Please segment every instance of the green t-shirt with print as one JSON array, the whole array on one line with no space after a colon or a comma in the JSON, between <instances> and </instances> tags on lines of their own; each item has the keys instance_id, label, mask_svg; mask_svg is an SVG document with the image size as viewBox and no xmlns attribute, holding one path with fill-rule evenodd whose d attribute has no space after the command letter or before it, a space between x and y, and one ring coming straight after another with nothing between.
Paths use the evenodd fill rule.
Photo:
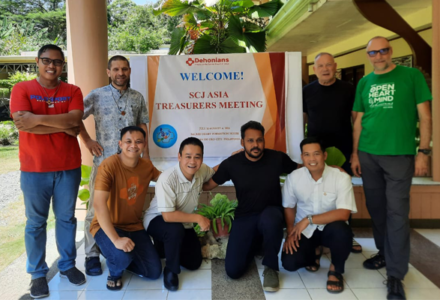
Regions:
<instances>
[{"instance_id":1,"label":"green t-shirt with print","mask_svg":"<svg viewBox=\"0 0 440 300\"><path fill-rule=\"evenodd\" d=\"M352 110L364 113L362 120L362 129L360 137L358 150L372 154L379 155L412 155L416 154L416 145L415 140L417 120L417 105L426 101L433 99L424 77L418 69L410 68L397 65L392 71L384 74L375 74L373 72L361 79L357 85L355 102Z\"/></svg>"}]
</instances>

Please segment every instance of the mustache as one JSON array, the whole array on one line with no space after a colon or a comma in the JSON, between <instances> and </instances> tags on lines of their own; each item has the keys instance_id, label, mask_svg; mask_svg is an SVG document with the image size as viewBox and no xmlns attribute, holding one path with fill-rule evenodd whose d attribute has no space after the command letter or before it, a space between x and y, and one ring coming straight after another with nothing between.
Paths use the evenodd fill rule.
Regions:
<instances>
[{"instance_id":1,"label":"mustache","mask_svg":"<svg viewBox=\"0 0 440 300\"><path fill-rule=\"evenodd\" d=\"M257 147L255 147L250 150L251 152L255 150L261 151L261 149Z\"/></svg>"}]
</instances>

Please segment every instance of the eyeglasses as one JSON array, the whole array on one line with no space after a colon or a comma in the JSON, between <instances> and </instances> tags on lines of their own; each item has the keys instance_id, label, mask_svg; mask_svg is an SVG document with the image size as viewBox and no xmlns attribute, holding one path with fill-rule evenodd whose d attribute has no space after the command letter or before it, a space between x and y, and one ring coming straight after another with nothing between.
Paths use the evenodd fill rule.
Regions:
<instances>
[{"instance_id":1,"label":"eyeglasses","mask_svg":"<svg viewBox=\"0 0 440 300\"><path fill-rule=\"evenodd\" d=\"M52 62L54 65L55 66L61 66L65 63L63 62L65 61L57 59L53 60L45 57L40 57L39 59L41 60L44 65L50 65Z\"/></svg>"},{"instance_id":2,"label":"eyeglasses","mask_svg":"<svg viewBox=\"0 0 440 300\"><path fill-rule=\"evenodd\" d=\"M382 56L383 55L389 54L388 53L390 49L389 47L387 48L385 48L378 50L367 51L367 54L371 57L375 57L379 52Z\"/></svg>"}]
</instances>

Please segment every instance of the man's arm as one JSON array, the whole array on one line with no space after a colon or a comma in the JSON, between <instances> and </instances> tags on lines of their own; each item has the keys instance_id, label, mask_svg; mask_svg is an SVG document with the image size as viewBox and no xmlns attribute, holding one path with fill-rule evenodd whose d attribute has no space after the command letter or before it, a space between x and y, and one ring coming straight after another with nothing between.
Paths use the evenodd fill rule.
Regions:
<instances>
[{"instance_id":1,"label":"man's arm","mask_svg":"<svg viewBox=\"0 0 440 300\"><path fill-rule=\"evenodd\" d=\"M290 234L293 232L295 219L296 211L296 206L295 208L285 207L284 210L284 214L286 222L287 230L287 236L285 242L283 246L283 251L289 254L289 253L292 254L297 251L297 245L295 245L295 242L292 235Z\"/></svg>"},{"instance_id":2,"label":"man's arm","mask_svg":"<svg viewBox=\"0 0 440 300\"><path fill-rule=\"evenodd\" d=\"M61 133L65 133L72 136L76 137L79 133L80 130L79 126L66 129L57 128L48 126L38 125L32 128L27 128L27 129L20 126L20 127L16 125L18 130L30 133L43 135L44 134ZM22 115L28 111L19 111L21 112L16 112L12 114L15 123L15 120L20 118L20 115Z\"/></svg>"},{"instance_id":3,"label":"man's arm","mask_svg":"<svg viewBox=\"0 0 440 300\"><path fill-rule=\"evenodd\" d=\"M79 136L83 143L89 151L93 156L101 156L103 151L103 147L96 141L92 139L91 138L86 130L84 123L81 121L79 128L80 128Z\"/></svg>"},{"instance_id":4,"label":"man's arm","mask_svg":"<svg viewBox=\"0 0 440 300\"><path fill-rule=\"evenodd\" d=\"M357 114L355 122L353 128L353 152L351 158L351 168L355 176L360 177L362 173L358 155L358 149L360 136L362 129L362 120L364 113L362 112L357 112Z\"/></svg>"},{"instance_id":5,"label":"man's arm","mask_svg":"<svg viewBox=\"0 0 440 300\"><path fill-rule=\"evenodd\" d=\"M93 208L94 206L96 216L100 226L109 239L110 239L117 249L123 250L125 252L131 252L134 248L135 245L131 239L124 237L120 237L117 233L110 219L110 214L107 205L107 201L110 193L107 191L94 190L94 199Z\"/></svg>"},{"instance_id":6,"label":"man's arm","mask_svg":"<svg viewBox=\"0 0 440 300\"><path fill-rule=\"evenodd\" d=\"M204 183L203 186L203 191L209 191L217 187L219 185L211 178L209 181Z\"/></svg>"},{"instance_id":7,"label":"man's arm","mask_svg":"<svg viewBox=\"0 0 440 300\"><path fill-rule=\"evenodd\" d=\"M138 127L142 128L145 132L146 134L145 143L145 147L143 152L143 156L142 157L146 159L150 159L149 153L148 140L149 135L148 134L148 126L147 128L146 124L143 123L138 125Z\"/></svg>"},{"instance_id":8,"label":"man's arm","mask_svg":"<svg viewBox=\"0 0 440 300\"><path fill-rule=\"evenodd\" d=\"M352 124L354 124L357 117L358 112L354 111L352 111L351 114Z\"/></svg>"},{"instance_id":9,"label":"man's arm","mask_svg":"<svg viewBox=\"0 0 440 300\"><path fill-rule=\"evenodd\" d=\"M67 129L80 126L81 120L84 113L80 110L73 110L65 114L47 115L37 115L27 111L19 111L15 113L14 121L18 129L24 131L35 127L39 125L50 127L63 129Z\"/></svg>"},{"instance_id":10,"label":"man's arm","mask_svg":"<svg viewBox=\"0 0 440 300\"><path fill-rule=\"evenodd\" d=\"M425 101L425 102L418 104L417 107L419 117L420 127L420 142L419 149L430 149L430 145L432 133L432 121L431 114L430 101ZM428 174L428 167L429 161L428 156L420 152L416 155L415 164L415 176L423 176Z\"/></svg>"},{"instance_id":11,"label":"man's arm","mask_svg":"<svg viewBox=\"0 0 440 300\"><path fill-rule=\"evenodd\" d=\"M191 214L180 211L175 211L171 212L162 212L162 215L165 222L186 223L198 223L200 227L201 231L205 231L209 230L210 224L210 220L203 216L198 214Z\"/></svg>"}]
</instances>

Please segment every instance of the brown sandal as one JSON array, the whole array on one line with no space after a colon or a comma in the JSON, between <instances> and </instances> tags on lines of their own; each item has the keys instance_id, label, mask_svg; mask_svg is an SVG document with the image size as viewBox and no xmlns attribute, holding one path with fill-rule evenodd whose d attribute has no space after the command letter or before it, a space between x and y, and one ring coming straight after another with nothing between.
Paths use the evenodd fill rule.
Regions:
<instances>
[{"instance_id":1,"label":"brown sandal","mask_svg":"<svg viewBox=\"0 0 440 300\"><path fill-rule=\"evenodd\" d=\"M337 294L343 292L344 288L343 278L342 274L339 273L335 271L329 271L328 273L328 277L333 276L335 276L338 280L339 281L329 280L327 282L327 287L326 287L328 292L333 294ZM340 288L336 290L329 289L328 287L329 285L335 287Z\"/></svg>"}]
</instances>

